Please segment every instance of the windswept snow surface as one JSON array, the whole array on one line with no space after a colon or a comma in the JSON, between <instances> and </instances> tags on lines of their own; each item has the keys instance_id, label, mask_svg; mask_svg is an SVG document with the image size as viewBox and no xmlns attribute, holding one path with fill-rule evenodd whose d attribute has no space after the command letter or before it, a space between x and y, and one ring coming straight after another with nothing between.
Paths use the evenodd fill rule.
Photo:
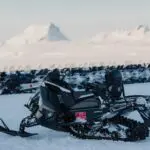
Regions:
<instances>
[{"instance_id":1,"label":"windswept snow surface","mask_svg":"<svg viewBox=\"0 0 150 150\"><path fill-rule=\"evenodd\" d=\"M98 149L105 150L148 150L150 146L150 138L145 139L147 140L136 142L116 142L104 140L81 140L71 136L67 133L53 131L42 127L34 127L28 131L40 133L39 134L39 135L32 137L28 138L12 137L11 136L0 133L0 150L54 150L100 150ZM22 94L20 95L19 95L0 96L0 116L5 119L5 121L9 124L10 128L17 129L18 129L19 123L23 117L27 116L30 113L23 106L23 104L27 102L27 101L31 95L32 94ZM127 85L126 88L126 93L129 94L150 94L150 83L145 83L147 84L141 84Z\"/></svg>"},{"instance_id":2,"label":"windswept snow surface","mask_svg":"<svg viewBox=\"0 0 150 150\"><path fill-rule=\"evenodd\" d=\"M97 34L97 35L87 40L76 41L72 41L68 40L64 34L60 30L56 25L52 24L50 26L32 25L27 28L24 32L4 42L0 46L0 70L20 69L33 68L39 68L52 67L55 63L55 67L61 67L78 66L86 64L87 65L115 65L122 64L145 63L150 63L150 51L149 53L150 45L150 31L147 26L141 25L132 30L118 30L114 32L104 33Z\"/></svg>"}]
</instances>

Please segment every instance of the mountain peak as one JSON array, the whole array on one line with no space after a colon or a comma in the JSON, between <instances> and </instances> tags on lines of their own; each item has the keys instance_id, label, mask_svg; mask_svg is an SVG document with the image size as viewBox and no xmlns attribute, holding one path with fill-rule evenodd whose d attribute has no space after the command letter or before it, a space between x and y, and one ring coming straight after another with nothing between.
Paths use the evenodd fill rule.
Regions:
<instances>
[{"instance_id":1,"label":"mountain peak","mask_svg":"<svg viewBox=\"0 0 150 150\"><path fill-rule=\"evenodd\" d=\"M30 44L39 42L44 41L59 41L68 40L66 36L60 31L59 27L58 27L53 23L49 24L51 25L41 25L37 24L37 25L35 24L28 26L23 32L18 35L17 35L6 41L6 43L15 45L18 44L16 45L25 44Z\"/></svg>"},{"instance_id":2,"label":"mountain peak","mask_svg":"<svg viewBox=\"0 0 150 150\"><path fill-rule=\"evenodd\" d=\"M52 29L50 30L55 29L59 30L59 26L58 28L54 23L50 23L49 28Z\"/></svg>"},{"instance_id":3,"label":"mountain peak","mask_svg":"<svg viewBox=\"0 0 150 150\"><path fill-rule=\"evenodd\" d=\"M136 30L141 31L143 31L145 33L150 31L150 29L148 25L140 25L136 27Z\"/></svg>"},{"instance_id":4,"label":"mountain peak","mask_svg":"<svg viewBox=\"0 0 150 150\"><path fill-rule=\"evenodd\" d=\"M68 38L61 32L59 27L58 27L53 23L51 23L49 27L48 34L48 40L51 41L57 41L64 40L68 40Z\"/></svg>"}]
</instances>

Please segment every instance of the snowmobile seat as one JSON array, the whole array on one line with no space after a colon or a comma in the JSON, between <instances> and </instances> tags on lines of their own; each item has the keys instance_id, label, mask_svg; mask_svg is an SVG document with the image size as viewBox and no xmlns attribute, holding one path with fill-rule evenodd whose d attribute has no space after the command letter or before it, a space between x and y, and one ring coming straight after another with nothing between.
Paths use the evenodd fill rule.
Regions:
<instances>
[{"instance_id":1,"label":"snowmobile seat","mask_svg":"<svg viewBox=\"0 0 150 150\"><path fill-rule=\"evenodd\" d=\"M72 93L67 94L63 94L62 97L63 100L65 105L68 107L71 107L76 104L82 101L84 101L95 96L94 95L93 93L89 94L85 94L84 92L74 92L73 96Z\"/></svg>"},{"instance_id":2,"label":"snowmobile seat","mask_svg":"<svg viewBox=\"0 0 150 150\"><path fill-rule=\"evenodd\" d=\"M86 109L94 108L97 107L95 108L99 107L100 103L98 99L93 97L89 98L91 97L87 98L77 103L71 107L72 110L77 109L81 109L85 108Z\"/></svg>"}]
</instances>

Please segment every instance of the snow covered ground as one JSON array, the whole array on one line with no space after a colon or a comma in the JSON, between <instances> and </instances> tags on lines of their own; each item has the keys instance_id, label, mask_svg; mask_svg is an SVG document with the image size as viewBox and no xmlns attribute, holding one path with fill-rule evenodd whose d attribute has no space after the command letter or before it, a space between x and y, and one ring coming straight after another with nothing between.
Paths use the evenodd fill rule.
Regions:
<instances>
[{"instance_id":1,"label":"snow covered ground","mask_svg":"<svg viewBox=\"0 0 150 150\"><path fill-rule=\"evenodd\" d=\"M12 137L11 136L0 133L0 150L49 150L47 149L54 150L100 150L98 149L105 150L138 150L148 150L150 146L150 138L147 138L146 140L138 142L133 143L129 142L116 142L104 140L80 140L75 138L71 136L67 133L53 131L42 127L34 127L28 131L40 133L39 134L39 135L32 137L28 138ZM21 119L26 116L29 112L23 105L27 102L31 94L22 94L18 95L0 96L0 117L5 118L6 122L9 124L10 128L17 129L18 129ZM145 94L150 95L150 83L146 83L144 84L139 84L129 85L125 86L126 94Z\"/></svg>"}]
</instances>

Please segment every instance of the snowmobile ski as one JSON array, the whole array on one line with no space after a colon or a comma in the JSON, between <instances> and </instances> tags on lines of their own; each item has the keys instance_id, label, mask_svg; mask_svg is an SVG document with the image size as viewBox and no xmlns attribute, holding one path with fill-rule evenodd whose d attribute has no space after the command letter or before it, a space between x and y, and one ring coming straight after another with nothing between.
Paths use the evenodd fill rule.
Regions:
<instances>
[{"instance_id":1,"label":"snowmobile ski","mask_svg":"<svg viewBox=\"0 0 150 150\"><path fill-rule=\"evenodd\" d=\"M14 130L9 129L5 122L4 123L3 119L0 118L0 120L3 125L4 126L0 125L0 132L13 136L27 137L33 136L38 134L36 133L29 133L24 131L22 132Z\"/></svg>"}]
</instances>

